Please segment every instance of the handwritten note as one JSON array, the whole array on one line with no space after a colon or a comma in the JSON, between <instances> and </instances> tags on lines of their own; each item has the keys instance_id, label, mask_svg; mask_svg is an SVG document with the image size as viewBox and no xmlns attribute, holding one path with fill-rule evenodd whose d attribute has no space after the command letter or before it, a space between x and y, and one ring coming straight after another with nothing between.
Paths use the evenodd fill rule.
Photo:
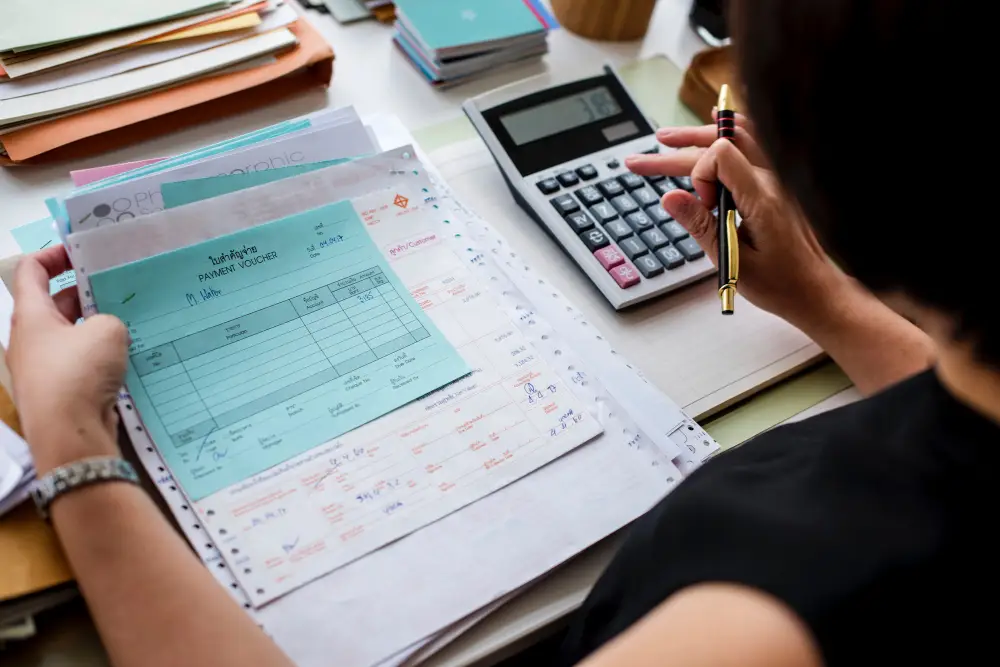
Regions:
<instances>
[{"instance_id":1,"label":"handwritten note","mask_svg":"<svg viewBox=\"0 0 1000 667\"><path fill-rule=\"evenodd\" d=\"M242 481L389 412L470 372L466 364L415 302L377 250L350 203L342 202L90 275L90 285L98 310L121 317L132 335L126 384L145 424L179 483L195 501Z\"/></svg>"}]
</instances>

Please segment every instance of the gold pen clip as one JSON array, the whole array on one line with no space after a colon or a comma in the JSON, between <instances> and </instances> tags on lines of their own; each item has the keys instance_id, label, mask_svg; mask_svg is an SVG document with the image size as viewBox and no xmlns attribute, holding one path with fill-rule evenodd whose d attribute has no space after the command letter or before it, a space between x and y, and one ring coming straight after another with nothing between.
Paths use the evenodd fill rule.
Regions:
<instances>
[{"instance_id":1,"label":"gold pen clip","mask_svg":"<svg viewBox=\"0 0 1000 667\"><path fill-rule=\"evenodd\" d=\"M736 223L736 210L730 210L727 215L726 226L726 237L728 252L728 273L725 283L719 289L719 295L722 302L722 314L733 314L739 274L739 257L738 234Z\"/></svg>"}]
</instances>

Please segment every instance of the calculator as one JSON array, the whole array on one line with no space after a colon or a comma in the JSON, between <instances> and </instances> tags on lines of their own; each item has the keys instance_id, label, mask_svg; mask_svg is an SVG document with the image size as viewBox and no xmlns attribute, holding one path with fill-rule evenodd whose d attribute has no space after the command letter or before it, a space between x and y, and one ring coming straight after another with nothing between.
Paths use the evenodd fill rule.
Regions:
<instances>
[{"instance_id":1,"label":"calculator","mask_svg":"<svg viewBox=\"0 0 1000 667\"><path fill-rule=\"evenodd\" d=\"M660 151L651 122L644 115L615 70L608 65L600 76L566 81L547 74L523 80L467 100L462 107L491 152L518 204L555 239L616 309L629 307L716 273L704 250L660 205L662 195L675 188L694 191L689 178L641 177L624 168L625 156Z\"/></svg>"}]
</instances>

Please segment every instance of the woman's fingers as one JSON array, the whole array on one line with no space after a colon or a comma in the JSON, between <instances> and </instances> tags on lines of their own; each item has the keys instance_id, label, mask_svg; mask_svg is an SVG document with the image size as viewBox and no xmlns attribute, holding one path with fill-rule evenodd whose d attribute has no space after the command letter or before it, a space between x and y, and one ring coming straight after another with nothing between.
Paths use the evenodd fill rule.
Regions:
<instances>
[{"instance_id":1,"label":"woman's fingers","mask_svg":"<svg viewBox=\"0 0 1000 667\"><path fill-rule=\"evenodd\" d=\"M77 285L73 285L61 290L52 297L53 301L61 315L69 322L76 322L82 315Z\"/></svg>"},{"instance_id":2,"label":"woman's fingers","mask_svg":"<svg viewBox=\"0 0 1000 667\"><path fill-rule=\"evenodd\" d=\"M625 161L626 167L635 174L646 176L660 175L671 176L689 176L693 169L706 150L690 148L663 154L639 154L627 157Z\"/></svg>"},{"instance_id":3,"label":"woman's fingers","mask_svg":"<svg viewBox=\"0 0 1000 667\"><path fill-rule=\"evenodd\" d=\"M717 197L717 182L723 183L732 193L738 208L746 214L749 209L753 208L753 203L760 195L760 183L757 171L744 154L726 139L720 139L707 149L691 172L692 183L702 200L714 207Z\"/></svg>"},{"instance_id":4,"label":"woman's fingers","mask_svg":"<svg viewBox=\"0 0 1000 667\"><path fill-rule=\"evenodd\" d=\"M657 131L657 139L663 144L671 147L680 148L692 146L699 147L709 147L718 139L718 131L715 125L707 125L698 127L688 127L662 128ZM751 163L757 166L766 166L767 161L762 151L750 133L745 129L738 126L735 130L733 141L740 150L747 156Z\"/></svg>"},{"instance_id":5,"label":"woman's fingers","mask_svg":"<svg viewBox=\"0 0 1000 667\"><path fill-rule=\"evenodd\" d=\"M718 254L717 225L716 217L702 202L690 193L682 190L674 190L663 196L661 203L664 209L676 220L681 224L706 252L713 263L717 261Z\"/></svg>"}]
</instances>

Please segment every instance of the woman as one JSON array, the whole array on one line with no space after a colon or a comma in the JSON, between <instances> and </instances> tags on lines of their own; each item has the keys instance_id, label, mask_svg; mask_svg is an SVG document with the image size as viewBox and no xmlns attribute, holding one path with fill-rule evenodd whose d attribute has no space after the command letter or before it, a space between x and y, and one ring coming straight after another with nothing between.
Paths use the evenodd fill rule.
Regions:
<instances>
[{"instance_id":1,"label":"woman","mask_svg":"<svg viewBox=\"0 0 1000 667\"><path fill-rule=\"evenodd\" d=\"M954 235L980 212L980 200L958 193L931 197L927 187L948 170L932 166L925 139L940 137L908 106L943 59L965 67L960 51L931 46L943 36L963 33L962 18L943 2L888 0L762 0L738 3L733 24L753 125L741 118L735 144L714 141L714 127L666 129L657 135L667 146L696 149L631 159L628 166L639 174L691 175L701 199L675 190L662 204L714 256L714 217L701 201L714 202L717 180L731 188L741 213L741 295L790 321L820 343L870 398L839 411L770 432L706 464L634 526L626 543L564 635L532 656L540 664L804 667L877 663L907 664L947 656L950 664L982 647L986 615L965 602L970 592L995 592L996 577L985 556L986 515L998 504L987 488L1000 445L1000 330L992 313L993 226L949 240L938 224L923 231L918 217L948 213L956 222ZM214 582L142 491L133 485L106 483L72 491L52 503L52 519L109 653L117 665L282 665L288 661ZM117 453L113 403L124 371L127 336L121 322L101 316L74 327L76 297L68 291L49 298L48 279L67 268L65 254L55 249L24 260L18 270L10 361L21 419L40 473L87 456ZM932 114L953 101L926 96ZM960 242L962 257L947 251Z\"/></svg>"}]
</instances>

